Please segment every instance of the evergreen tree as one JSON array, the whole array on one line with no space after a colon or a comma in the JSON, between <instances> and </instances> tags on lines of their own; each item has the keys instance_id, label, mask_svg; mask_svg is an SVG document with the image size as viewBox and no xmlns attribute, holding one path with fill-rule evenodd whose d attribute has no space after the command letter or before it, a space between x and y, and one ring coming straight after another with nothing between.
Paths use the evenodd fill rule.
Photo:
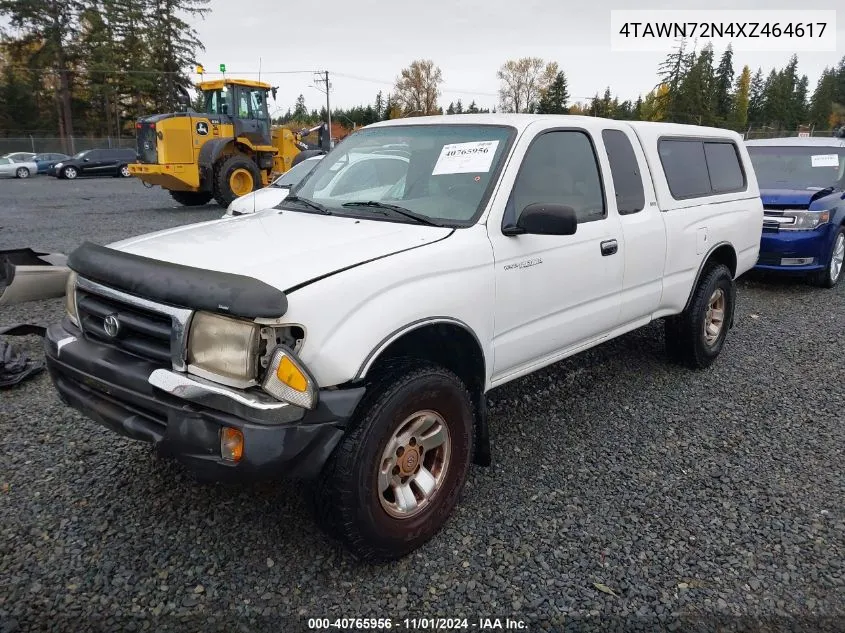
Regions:
<instances>
[{"instance_id":1,"label":"evergreen tree","mask_svg":"<svg viewBox=\"0 0 845 633\"><path fill-rule=\"evenodd\" d=\"M733 102L731 91L734 83L733 54L730 44L722 55L717 69L715 73L715 92L714 113L717 121L725 121L729 119L731 115Z\"/></svg>"},{"instance_id":2,"label":"evergreen tree","mask_svg":"<svg viewBox=\"0 0 845 633\"><path fill-rule=\"evenodd\" d=\"M455 104L451 101L446 111L447 116L448 115L452 115L456 114Z\"/></svg>"},{"instance_id":3,"label":"evergreen tree","mask_svg":"<svg viewBox=\"0 0 845 633\"><path fill-rule=\"evenodd\" d=\"M808 77L803 74L797 83L793 97L793 108L791 124L791 128L796 128L800 125L806 123L808 118Z\"/></svg>"},{"instance_id":4,"label":"evergreen tree","mask_svg":"<svg viewBox=\"0 0 845 633\"><path fill-rule=\"evenodd\" d=\"M544 114L567 114L569 111L568 104L569 96L567 83L567 79L563 71L559 71L539 101L537 112Z\"/></svg>"},{"instance_id":5,"label":"evergreen tree","mask_svg":"<svg viewBox=\"0 0 845 633\"><path fill-rule=\"evenodd\" d=\"M293 120L298 121L305 121L308 117L308 112L306 108L305 103L304 95L300 94L297 99L295 105L293 113Z\"/></svg>"},{"instance_id":6,"label":"evergreen tree","mask_svg":"<svg viewBox=\"0 0 845 633\"><path fill-rule=\"evenodd\" d=\"M477 106L475 101L473 100L468 107L467 112L470 113L479 113L479 109Z\"/></svg>"},{"instance_id":7,"label":"evergreen tree","mask_svg":"<svg viewBox=\"0 0 845 633\"><path fill-rule=\"evenodd\" d=\"M835 72L834 101L845 108L845 56L843 56L838 65Z\"/></svg>"},{"instance_id":8,"label":"evergreen tree","mask_svg":"<svg viewBox=\"0 0 845 633\"><path fill-rule=\"evenodd\" d=\"M207 13L209 0L148 0L149 4L147 16L145 37L149 51L149 62L151 67L160 72L159 84L153 92L155 112L169 112L178 108L181 96L193 85L185 69L196 65L196 51L203 51L204 47L195 29L187 20L202 16Z\"/></svg>"},{"instance_id":9,"label":"evergreen tree","mask_svg":"<svg viewBox=\"0 0 845 633\"><path fill-rule=\"evenodd\" d=\"M385 106L382 91L379 91L376 97L375 105L374 110L375 117L375 121L379 121L383 119L385 111Z\"/></svg>"},{"instance_id":10,"label":"evergreen tree","mask_svg":"<svg viewBox=\"0 0 845 633\"><path fill-rule=\"evenodd\" d=\"M750 125L758 125L764 122L765 99L766 83L764 78L762 69L758 68L751 79L749 93L749 102L747 119Z\"/></svg>"},{"instance_id":11,"label":"evergreen tree","mask_svg":"<svg viewBox=\"0 0 845 633\"><path fill-rule=\"evenodd\" d=\"M637 100L634 106L632 114L632 119L637 120L643 120L643 101L642 96L638 96Z\"/></svg>"},{"instance_id":12,"label":"evergreen tree","mask_svg":"<svg viewBox=\"0 0 845 633\"><path fill-rule=\"evenodd\" d=\"M833 112L833 107L837 94L837 78L836 71L830 68L825 68L810 99L809 110L809 115L810 123L819 129L828 129Z\"/></svg>"},{"instance_id":13,"label":"evergreen tree","mask_svg":"<svg viewBox=\"0 0 845 633\"><path fill-rule=\"evenodd\" d=\"M686 40L682 39L675 48L658 67L659 86L666 86L666 90L660 92L654 97L660 101L659 107L667 116L672 117L674 112L684 109L685 105L680 97L680 89L694 57L694 52L690 54L686 50Z\"/></svg>"},{"instance_id":14,"label":"evergreen tree","mask_svg":"<svg viewBox=\"0 0 845 633\"><path fill-rule=\"evenodd\" d=\"M72 108L73 81L71 68L75 53L75 46L79 31L79 15L84 5L78 0L0 0L0 17L7 19L13 28L18 30L19 38L22 43L38 45L37 53L34 50L29 62L41 68L53 68L58 76L56 83L57 110L59 114L59 131L64 141L65 153L74 153L72 138L74 132Z\"/></svg>"},{"instance_id":15,"label":"evergreen tree","mask_svg":"<svg viewBox=\"0 0 845 633\"><path fill-rule=\"evenodd\" d=\"M461 99L458 99L455 105L454 113L457 114L461 114L464 112L462 103Z\"/></svg>"}]
</instances>

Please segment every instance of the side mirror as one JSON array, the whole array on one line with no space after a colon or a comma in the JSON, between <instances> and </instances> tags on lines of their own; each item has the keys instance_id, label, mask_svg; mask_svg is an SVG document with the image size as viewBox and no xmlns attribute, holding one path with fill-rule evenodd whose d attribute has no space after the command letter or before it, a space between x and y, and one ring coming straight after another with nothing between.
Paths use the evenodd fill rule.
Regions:
<instances>
[{"instance_id":1,"label":"side mirror","mask_svg":"<svg viewBox=\"0 0 845 633\"><path fill-rule=\"evenodd\" d=\"M84 158L83 157L83 162L90 162L90 158L86 158L88 157Z\"/></svg>"},{"instance_id":2,"label":"side mirror","mask_svg":"<svg viewBox=\"0 0 845 633\"><path fill-rule=\"evenodd\" d=\"M572 235L576 233L578 223L576 214L573 208L568 206L550 203L532 203L523 209L516 224L504 227L503 233L510 236L524 234L553 235Z\"/></svg>"}]
</instances>

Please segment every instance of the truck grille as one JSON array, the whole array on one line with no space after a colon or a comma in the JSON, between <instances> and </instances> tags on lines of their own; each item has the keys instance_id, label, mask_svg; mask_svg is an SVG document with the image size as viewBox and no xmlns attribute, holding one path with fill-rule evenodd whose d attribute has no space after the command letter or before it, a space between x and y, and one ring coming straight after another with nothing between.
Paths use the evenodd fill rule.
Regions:
<instances>
[{"instance_id":1,"label":"truck grille","mask_svg":"<svg viewBox=\"0 0 845 633\"><path fill-rule=\"evenodd\" d=\"M86 337L122 350L164 366L170 366L172 361L171 343L172 319L169 315L160 314L130 305L77 288L76 302L80 326Z\"/></svg>"},{"instance_id":2,"label":"truck grille","mask_svg":"<svg viewBox=\"0 0 845 633\"><path fill-rule=\"evenodd\" d=\"M137 129L137 152L140 162L146 164L158 164L156 128L153 123L139 123Z\"/></svg>"}]
</instances>

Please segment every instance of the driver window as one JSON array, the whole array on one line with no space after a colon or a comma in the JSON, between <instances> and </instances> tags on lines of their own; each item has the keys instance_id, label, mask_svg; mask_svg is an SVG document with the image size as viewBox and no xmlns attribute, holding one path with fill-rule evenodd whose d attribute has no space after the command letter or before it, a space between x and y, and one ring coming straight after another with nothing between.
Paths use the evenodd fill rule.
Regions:
<instances>
[{"instance_id":1,"label":"driver window","mask_svg":"<svg viewBox=\"0 0 845 633\"><path fill-rule=\"evenodd\" d=\"M252 114L251 118L258 119L266 119L268 118L265 95L263 90L256 89L251 92L251 110Z\"/></svg>"},{"instance_id":2,"label":"driver window","mask_svg":"<svg viewBox=\"0 0 845 633\"><path fill-rule=\"evenodd\" d=\"M606 211L598 163L590 140L586 133L578 131L555 131L542 134L529 147L514 185L511 197L513 212L518 215L527 206L534 203L554 203L572 207L575 211L579 224L606 218Z\"/></svg>"}]
</instances>

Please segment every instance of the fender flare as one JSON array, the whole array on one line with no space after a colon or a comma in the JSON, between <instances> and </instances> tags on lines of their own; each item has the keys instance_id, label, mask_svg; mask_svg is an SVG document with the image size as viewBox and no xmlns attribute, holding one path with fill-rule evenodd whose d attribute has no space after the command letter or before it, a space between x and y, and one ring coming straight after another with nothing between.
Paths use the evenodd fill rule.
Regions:
<instances>
[{"instance_id":1,"label":"fender flare","mask_svg":"<svg viewBox=\"0 0 845 633\"><path fill-rule=\"evenodd\" d=\"M711 247L703 258L699 266L694 282L691 286L687 300L682 311L686 311L689 307L692 301L693 296L703 273L706 265L715 251L724 246L729 246L736 254L736 250L731 242L725 241L721 241ZM733 326L733 314L731 314L730 328ZM732 277L736 279L735 272Z\"/></svg>"},{"instance_id":2,"label":"fender flare","mask_svg":"<svg viewBox=\"0 0 845 633\"><path fill-rule=\"evenodd\" d=\"M428 325L443 323L454 325L463 329L472 336L481 351L486 373L486 360L484 356L483 348L478 337L469 325L459 319L443 316L437 317L428 317L417 320L398 328L381 340L375 348L371 350L360 366L353 379L355 381L364 379L366 374L380 355L394 342L407 333ZM486 376L482 376L482 384L486 383Z\"/></svg>"},{"instance_id":3,"label":"fender flare","mask_svg":"<svg viewBox=\"0 0 845 633\"><path fill-rule=\"evenodd\" d=\"M369 353L360 366L352 382L357 382L363 380L369 370L382 353L393 343L408 333L426 326L436 324L447 324L459 327L471 335L479 349L483 368L479 387L475 396L474 405L476 416L474 463L480 466L490 466L492 462L492 455L490 442L487 401L485 386L487 382L487 360L484 353L484 349L477 335L469 325L459 319L444 316L423 318L400 327L384 338Z\"/></svg>"},{"instance_id":4,"label":"fender flare","mask_svg":"<svg viewBox=\"0 0 845 633\"><path fill-rule=\"evenodd\" d=\"M198 165L202 168L211 169L214 164L227 146L235 141L230 138L225 138L221 139L214 139L207 142L201 147L198 157Z\"/></svg>"}]
</instances>

